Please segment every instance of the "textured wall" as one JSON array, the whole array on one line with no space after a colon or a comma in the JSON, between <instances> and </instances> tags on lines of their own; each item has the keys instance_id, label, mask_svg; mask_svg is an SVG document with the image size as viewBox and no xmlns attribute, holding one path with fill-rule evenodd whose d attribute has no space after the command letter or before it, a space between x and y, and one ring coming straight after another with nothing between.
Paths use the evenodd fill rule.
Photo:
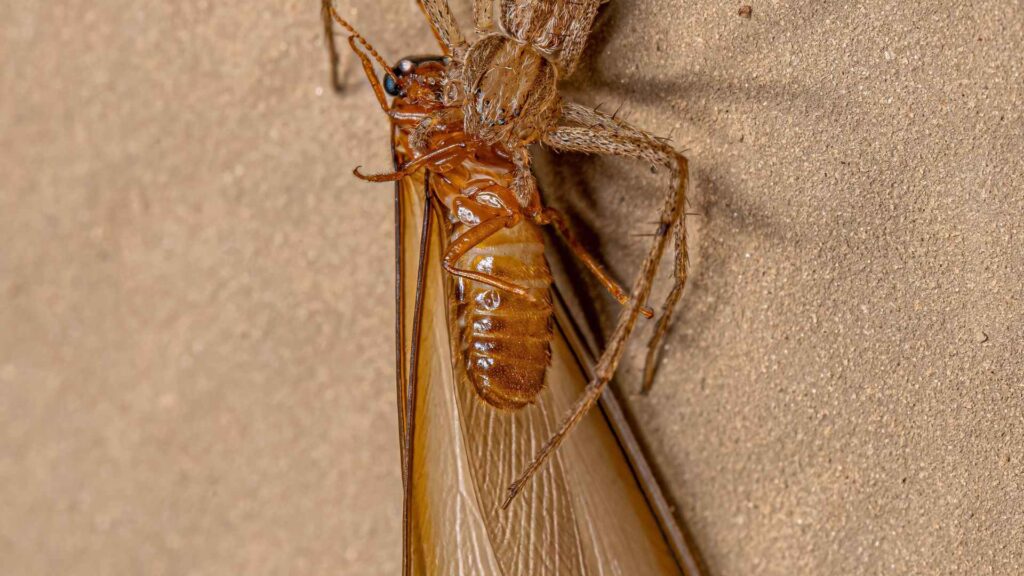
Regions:
<instances>
[{"instance_id":1,"label":"textured wall","mask_svg":"<svg viewBox=\"0 0 1024 576\"><path fill-rule=\"evenodd\" d=\"M0 558L9 574L395 574L400 507L391 339L391 188L356 182L350 168L388 166L387 124L355 67L347 68L353 88L340 99L328 91L316 1L143 3L120 1L46 3L12 0L0 28L0 502ZM737 17L738 2L613 0L568 93L589 104L603 103L688 149L693 163L693 277L653 393L627 400L714 574L1016 573L1024 559L1024 189L1024 64L1022 3L988 0L955 10L945 2L754 2L752 19ZM622 279L635 270L664 179L633 162L540 154L537 169L554 202L573 214L584 237ZM389 58L431 50L431 38L411 0L342 0L338 5ZM607 330L617 309L584 277L574 282L588 315ZM624 388L636 389L640 346L620 370Z\"/></svg>"}]
</instances>

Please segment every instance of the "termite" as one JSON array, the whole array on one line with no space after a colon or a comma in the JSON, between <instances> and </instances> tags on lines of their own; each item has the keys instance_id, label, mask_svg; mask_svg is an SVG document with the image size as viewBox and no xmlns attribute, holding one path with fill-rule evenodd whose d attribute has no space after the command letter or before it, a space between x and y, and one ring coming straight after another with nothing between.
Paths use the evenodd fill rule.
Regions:
<instances>
[{"instance_id":1,"label":"termite","mask_svg":"<svg viewBox=\"0 0 1024 576\"><path fill-rule=\"evenodd\" d=\"M397 334L400 428L405 490L405 573L450 573L471 555L475 573L576 574L609 564L628 567L626 573L679 574L668 548L692 574L698 567L659 495L639 452L623 454L610 432L608 420L584 416L601 397L639 315L654 316L645 303L670 230L676 242L675 283L665 303L649 348L645 385L652 373L653 360L683 286L686 268L685 228L681 215L686 184L686 159L664 142L611 116L560 100L555 83L574 69L600 1L501 2L498 15L489 0L474 3L479 41L468 44L443 0L421 2L444 54L435 58L407 58L392 67L324 0L323 10L332 64L339 61L333 43L333 20L349 32L349 44L360 60L379 103L392 121L396 170L387 174L356 175L369 181L395 181L399 319ZM627 155L670 167L676 177L660 214L660 225L630 297L576 241L561 213L544 206L532 175L527 147L537 141L559 150ZM580 365L581 353L571 351L566 320L556 321L550 275L538 226L553 225L576 255L625 308L606 349L589 375ZM527 536L554 548L525 549L518 540ZM576 426L580 438L567 443L553 460L544 464ZM443 540L455 533L470 538L452 549ZM621 438L629 429L603 411ZM525 488L526 502L504 511ZM384 68L383 82L376 77L374 63ZM509 486L503 501L495 496L502 486ZM416 261L415 281L407 268ZM529 450L545 442L532 459ZM632 463L634 476L621 474Z\"/></svg>"}]
</instances>

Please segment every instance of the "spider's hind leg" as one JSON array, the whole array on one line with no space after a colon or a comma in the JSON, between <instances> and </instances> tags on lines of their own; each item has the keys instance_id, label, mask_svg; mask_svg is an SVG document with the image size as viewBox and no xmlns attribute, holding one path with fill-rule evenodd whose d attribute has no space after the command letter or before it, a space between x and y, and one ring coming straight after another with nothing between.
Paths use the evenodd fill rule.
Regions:
<instances>
[{"instance_id":1,"label":"spider's hind leg","mask_svg":"<svg viewBox=\"0 0 1024 576\"><path fill-rule=\"evenodd\" d=\"M648 297L670 231L674 230L678 249L677 256L676 285L665 306L651 346L656 350L659 346L681 291L684 278L686 253L681 247L685 246L686 239L684 211L688 172L687 159L665 142L608 115L577 105L568 104L563 107L562 123L544 135L542 142L555 150L633 157L667 167L671 170L673 178L672 186L666 194L658 219L660 225L631 290L633 298L622 312L605 350L595 366L594 374L585 391L559 429L538 452L532 461L509 488L503 507L508 506L533 475L593 406L614 374L624 352L626 342L634 328L642 306Z\"/></svg>"}]
</instances>

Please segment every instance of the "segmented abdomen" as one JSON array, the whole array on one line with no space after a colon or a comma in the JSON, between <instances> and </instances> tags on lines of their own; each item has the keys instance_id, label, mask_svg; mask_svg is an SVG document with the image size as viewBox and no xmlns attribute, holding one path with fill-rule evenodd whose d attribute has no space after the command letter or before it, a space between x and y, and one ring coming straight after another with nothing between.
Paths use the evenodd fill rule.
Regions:
<instances>
[{"instance_id":1,"label":"segmented abdomen","mask_svg":"<svg viewBox=\"0 0 1024 576\"><path fill-rule=\"evenodd\" d=\"M460 261L458 267L496 276L528 289L533 300L481 283L455 277L455 319L459 332L459 345L469 379L482 399L497 408L514 409L530 403L543 387L550 354L552 331L551 274L544 255L544 244L540 231L534 224L524 221L511 228L503 229L472 249ZM463 233L467 228L458 224L453 231L453 238Z\"/></svg>"}]
</instances>

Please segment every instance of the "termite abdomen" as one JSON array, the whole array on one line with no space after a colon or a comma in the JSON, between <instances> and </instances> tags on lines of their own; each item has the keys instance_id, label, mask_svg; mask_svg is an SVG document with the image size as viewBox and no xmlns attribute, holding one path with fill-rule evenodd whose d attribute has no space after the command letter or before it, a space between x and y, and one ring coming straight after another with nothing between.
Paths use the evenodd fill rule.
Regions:
<instances>
[{"instance_id":1,"label":"termite abdomen","mask_svg":"<svg viewBox=\"0 0 1024 576\"><path fill-rule=\"evenodd\" d=\"M552 307L550 293L551 276L544 254L543 238L536 226L526 221L498 232L468 252L462 260L470 270L494 275L528 289L530 298L516 295L476 281L456 279L456 319L459 329L459 343L467 374L478 395L488 404L501 409L516 409L531 403L544 386L545 376L550 360L550 343L552 335ZM452 230L455 236L464 231L461 225Z\"/></svg>"}]
</instances>

